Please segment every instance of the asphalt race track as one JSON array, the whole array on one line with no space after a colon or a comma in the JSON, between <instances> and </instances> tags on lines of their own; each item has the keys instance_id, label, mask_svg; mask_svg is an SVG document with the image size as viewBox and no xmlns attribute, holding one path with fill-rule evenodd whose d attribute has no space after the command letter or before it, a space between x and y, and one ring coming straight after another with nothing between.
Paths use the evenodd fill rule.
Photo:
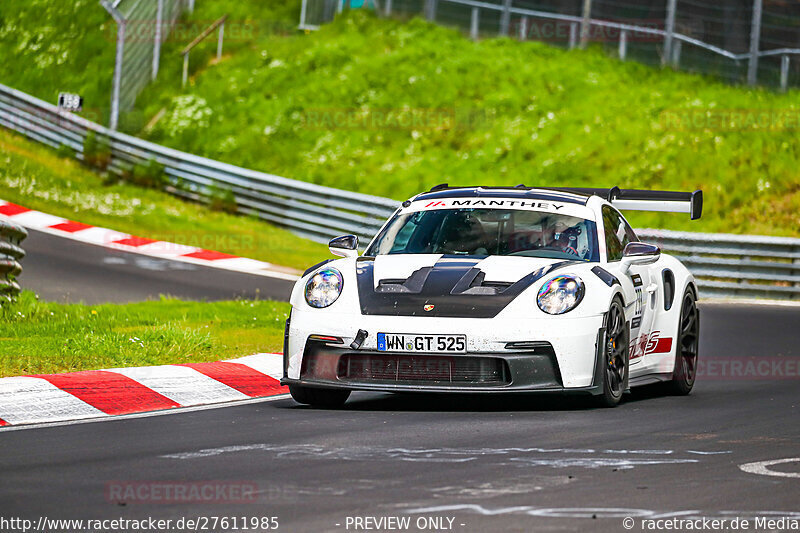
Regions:
<instances>
[{"instance_id":1,"label":"asphalt race track","mask_svg":"<svg viewBox=\"0 0 800 533\"><path fill-rule=\"evenodd\" d=\"M28 255L22 260L23 272L19 279L24 288L33 290L43 298L51 301L97 303L120 303L158 299L161 294L185 299L205 301L233 299L237 297L288 300L293 283L285 280L239 273L214 268L150 257L134 253L129 253L75 241L32 230L23 245Z\"/></svg>"},{"instance_id":2,"label":"asphalt race track","mask_svg":"<svg viewBox=\"0 0 800 533\"><path fill-rule=\"evenodd\" d=\"M353 520L365 517L411 519L408 531L643 531L641 519L698 517L749 520L754 531L754 517L800 516L800 308L785 306L707 304L702 304L701 359L708 365L690 397L667 397L659 387L635 390L618 409L598 409L580 398L403 396L355 393L343 409L328 411L301 407L288 398L176 414L0 432L0 507L3 517L99 519L171 519L211 517L277 517L280 531L361 531ZM218 272L149 270L127 264L103 262L103 256L125 256L100 249L73 252L36 233L25 243L30 252L23 282L46 296L86 299L139 299L169 286L171 294L211 299L265 289L273 280ZM189 487L196 482L256 489L244 504L223 491L209 501L165 503L162 496L120 497L120 487ZM46 279L56 279L63 290L48 292ZM773 465L741 465L781 459L795 460ZM634 517L633 528L624 528L624 517ZM211 278L225 289L212 289Z\"/></svg>"}]
</instances>

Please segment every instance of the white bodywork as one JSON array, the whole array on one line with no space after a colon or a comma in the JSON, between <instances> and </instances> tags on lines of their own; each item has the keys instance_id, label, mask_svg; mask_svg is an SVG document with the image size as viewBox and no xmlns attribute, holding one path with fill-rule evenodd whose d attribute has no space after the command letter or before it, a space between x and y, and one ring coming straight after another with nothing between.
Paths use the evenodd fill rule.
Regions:
<instances>
[{"instance_id":1,"label":"white bodywork","mask_svg":"<svg viewBox=\"0 0 800 533\"><path fill-rule=\"evenodd\" d=\"M504 352L507 342L545 340L553 345L565 389L594 386L598 334L613 298L621 297L626 319L631 325L630 380L639 383L644 376L672 374L675 363L676 340L682 295L695 279L676 258L663 254L650 265L623 267L621 261L607 261L602 212L602 206L611 204L597 196L591 196L585 205L536 200L537 206L519 206L520 209L551 210L596 221L600 261L574 264L544 276L532 284L493 318L447 318L439 317L362 315L355 271L356 257L340 259L314 269L297 281L291 296L292 311L288 339L286 378L299 379L305 345L309 335L328 335L342 338L348 346L360 329L370 332L361 349L376 350L376 332L405 332L419 334L465 334L467 338L467 355ZM585 296L578 306L564 315L548 315L537 306L536 299L539 288L555 275L576 275L585 283ZM487 281L515 282L529 273L559 260L512 256L488 256L478 264ZM328 308L314 309L305 302L304 292L306 283L320 268L337 268L345 279L340 297ZM441 255L436 254L378 255L374 260L375 279L406 278L422 267L434 265ZM449 198L434 202L427 200L409 202L395 215L427 209L445 209L451 206ZM665 310L664 268L672 271L675 280L673 302L669 310ZM591 270L598 265L620 281L610 286ZM518 198L509 198L503 208L517 208L509 203L520 203ZM639 286L634 285L635 276L642 278ZM494 201L504 200L493 196Z\"/></svg>"}]
</instances>

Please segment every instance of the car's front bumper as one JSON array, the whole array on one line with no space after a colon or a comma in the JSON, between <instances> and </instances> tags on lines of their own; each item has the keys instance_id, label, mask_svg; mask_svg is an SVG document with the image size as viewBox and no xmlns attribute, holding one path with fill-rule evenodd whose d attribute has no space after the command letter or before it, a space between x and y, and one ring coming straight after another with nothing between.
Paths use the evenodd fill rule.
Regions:
<instances>
[{"instance_id":1,"label":"car's front bumper","mask_svg":"<svg viewBox=\"0 0 800 533\"><path fill-rule=\"evenodd\" d=\"M309 318L310 313L293 313L286 340L283 384L368 391L490 393L520 392L563 393L599 393L598 353L602 317L559 320L558 330L553 322L539 320L499 321L468 319L433 320L423 318L371 317L353 317L353 321L339 320L329 324ZM468 333L467 354L390 353L378 351L373 340L378 332L410 332L422 334ZM349 347L359 328L371 332L363 345L356 350ZM343 339L339 344L308 339L312 335L331 335ZM525 342L529 346L521 349L508 343Z\"/></svg>"}]
</instances>

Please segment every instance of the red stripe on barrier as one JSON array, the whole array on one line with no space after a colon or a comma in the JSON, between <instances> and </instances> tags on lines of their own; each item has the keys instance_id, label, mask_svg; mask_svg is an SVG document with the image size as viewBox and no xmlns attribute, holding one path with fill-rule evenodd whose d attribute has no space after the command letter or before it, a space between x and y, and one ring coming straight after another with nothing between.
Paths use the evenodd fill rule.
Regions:
<instances>
[{"instance_id":1,"label":"red stripe on barrier","mask_svg":"<svg viewBox=\"0 0 800 533\"><path fill-rule=\"evenodd\" d=\"M72 221L69 221L51 226L50 225L50 229L54 229L66 232L71 233L93 228L95 226L92 226Z\"/></svg>"},{"instance_id":2,"label":"red stripe on barrier","mask_svg":"<svg viewBox=\"0 0 800 533\"><path fill-rule=\"evenodd\" d=\"M181 256L185 257L198 259L212 261L223 259L228 259L237 258L237 256L226 254L219 252L207 250L202 250L195 252Z\"/></svg>"},{"instance_id":3,"label":"red stripe on barrier","mask_svg":"<svg viewBox=\"0 0 800 533\"><path fill-rule=\"evenodd\" d=\"M126 376L112 372L104 371L85 371L65 374L31 376L45 379L58 388L72 395L109 415L118 415L173 408L181 406L177 403L146 387Z\"/></svg>"},{"instance_id":4,"label":"red stripe on barrier","mask_svg":"<svg viewBox=\"0 0 800 533\"><path fill-rule=\"evenodd\" d=\"M30 209L11 203L8 203L0 207L0 214L7 216L12 216L23 213L31 211Z\"/></svg>"},{"instance_id":5,"label":"red stripe on barrier","mask_svg":"<svg viewBox=\"0 0 800 533\"><path fill-rule=\"evenodd\" d=\"M250 367L239 363L219 362L211 363L192 363L179 365L191 368L244 394L253 397L271 396L288 392L288 387L281 386L279 381Z\"/></svg>"},{"instance_id":6,"label":"red stripe on barrier","mask_svg":"<svg viewBox=\"0 0 800 533\"><path fill-rule=\"evenodd\" d=\"M7 422L2 419L0 419L0 427L5 426L9 425L8 424Z\"/></svg>"},{"instance_id":7,"label":"red stripe on barrier","mask_svg":"<svg viewBox=\"0 0 800 533\"><path fill-rule=\"evenodd\" d=\"M158 241L139 237L132 236L127 238L115 241L111 244L123 245L133 247L138 247L153 243Z\"/></svg>"}]
</instances>

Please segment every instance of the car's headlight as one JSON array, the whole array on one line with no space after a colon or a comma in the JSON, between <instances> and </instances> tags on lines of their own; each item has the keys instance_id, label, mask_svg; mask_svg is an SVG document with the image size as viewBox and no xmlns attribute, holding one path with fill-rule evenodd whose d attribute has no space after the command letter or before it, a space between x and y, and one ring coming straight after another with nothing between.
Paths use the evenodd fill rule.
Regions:
<instances>
[{"instance_id":1,"label":"car's headlight","mask_svg":"<svg viewBox=\"0 0 800 533\"><path fill-rule=\"evenodd\" d=\"M546 313L556 315L565 313L576 307L582 301L585 291L585 286L581 279L576 276L566 275L561 275L553 278L546 282L540 289L537 296L537 302L540 309Z\"/></svg>"},{"instance_id":2,"label":"car's headlight","mask_svg":"<svg viewBox=\"0 0 800 533\"><path fill-rule=\"evenodd\" d=\"M321 308L328 307L336 301L341 293L343 286L343 278L340 272L334 268L324 268L316 273L308 280L305 290L305 299L310 306L317 308Z\"/></svg>"}]
</instances>

